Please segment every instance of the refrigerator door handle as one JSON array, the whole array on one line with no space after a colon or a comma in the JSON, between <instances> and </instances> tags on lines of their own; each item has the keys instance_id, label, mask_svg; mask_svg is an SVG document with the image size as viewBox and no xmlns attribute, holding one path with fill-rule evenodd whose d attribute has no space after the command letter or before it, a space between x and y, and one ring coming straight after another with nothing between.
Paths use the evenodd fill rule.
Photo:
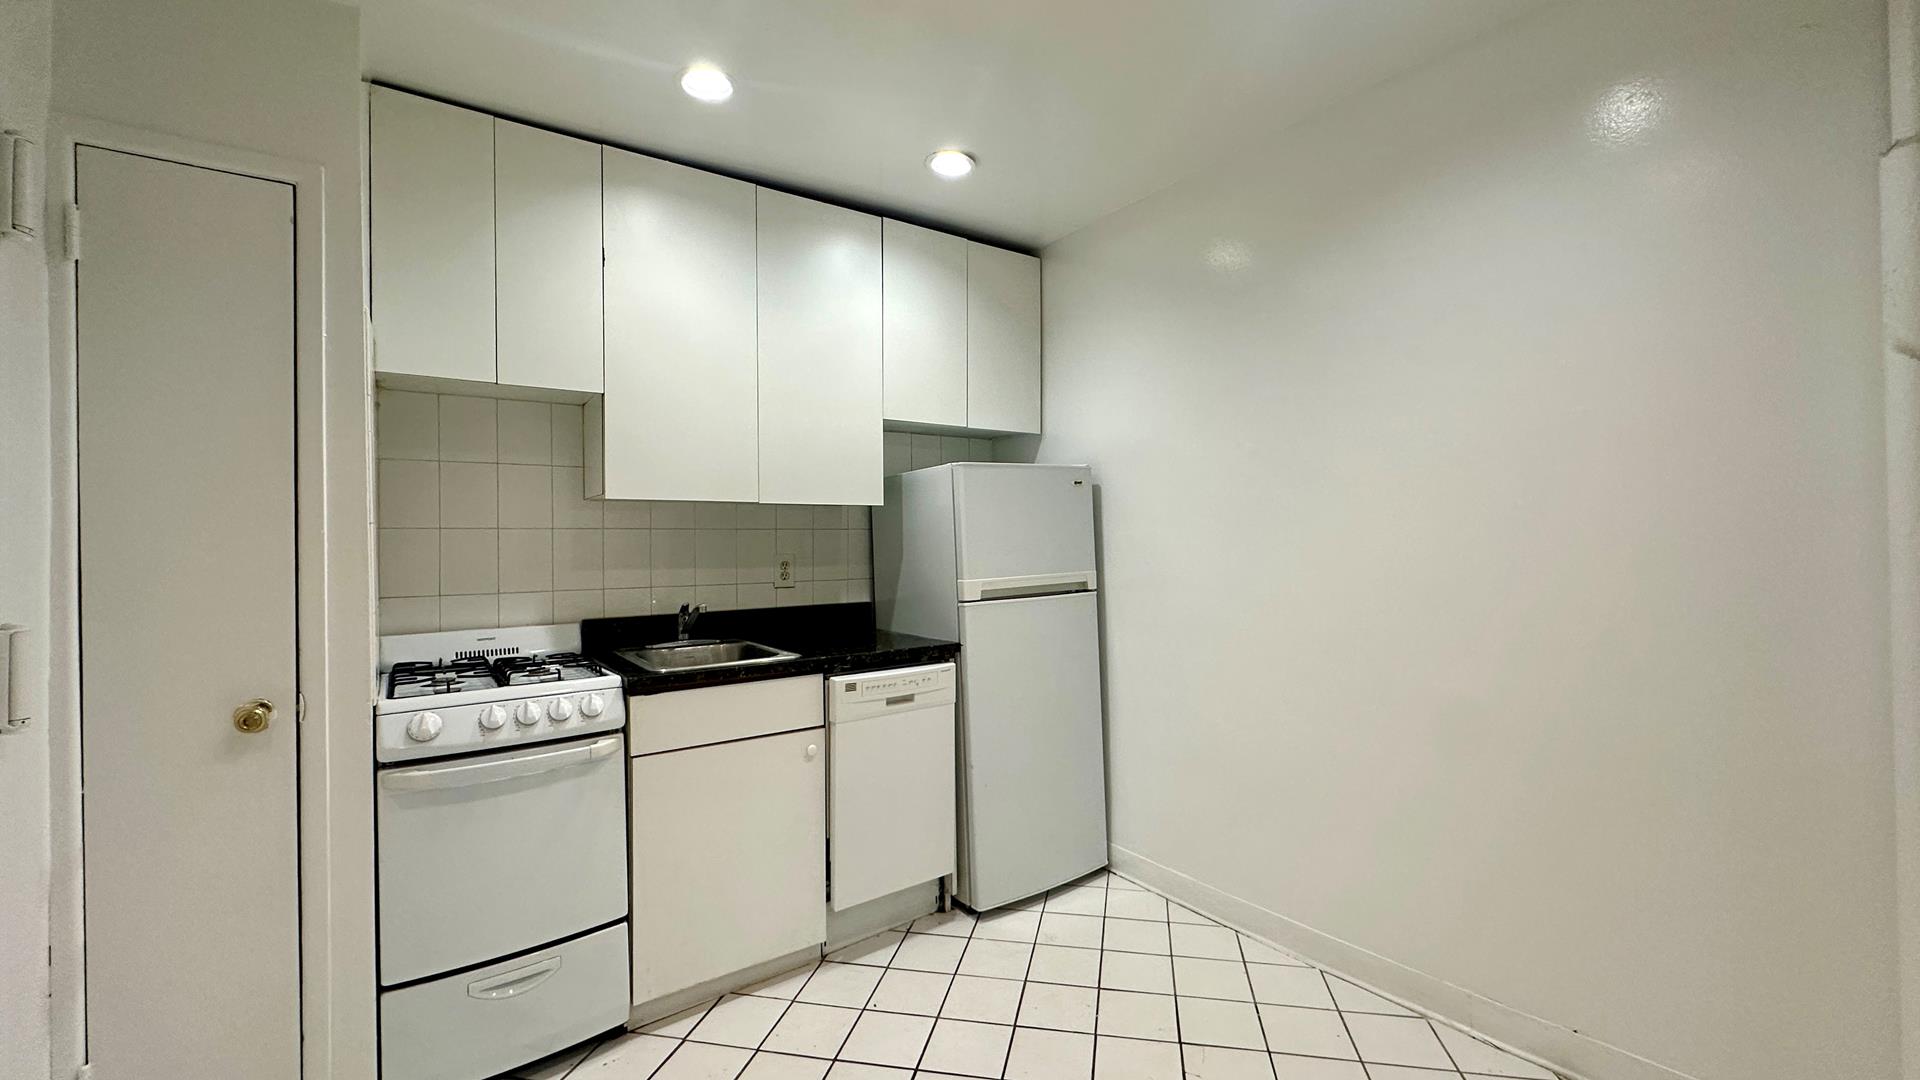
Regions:
<instances>
[{"instance_id":1,"label":"refrigerator door handle","mask_svg":"<svg viewBox=\"0 0 1920 1080\"><path fill-rule=\"evenodd\" d=\"M959 601L965 602L1093 591L1097 588L1096 572L1090 570L1076 572L975 579L960 579L958 583Z\"/></svg>"}]
</instances>

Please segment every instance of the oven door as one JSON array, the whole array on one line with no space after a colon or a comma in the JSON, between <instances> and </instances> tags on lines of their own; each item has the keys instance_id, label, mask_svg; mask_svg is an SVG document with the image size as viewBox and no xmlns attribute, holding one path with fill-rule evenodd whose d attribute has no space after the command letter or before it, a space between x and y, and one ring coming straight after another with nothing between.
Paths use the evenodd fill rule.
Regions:
<instances>
[{"instance_id":1,"label":"oven door","mask_svg":"<svg viewBox=\"0 0 1920 1080\"><path fill-rule=\"evenodd\" d=\"M381 984L391 986L497 959L627 917L628 905L624 742L614 735L378 771L376 783Z\"/></svg>"}]
</instances>

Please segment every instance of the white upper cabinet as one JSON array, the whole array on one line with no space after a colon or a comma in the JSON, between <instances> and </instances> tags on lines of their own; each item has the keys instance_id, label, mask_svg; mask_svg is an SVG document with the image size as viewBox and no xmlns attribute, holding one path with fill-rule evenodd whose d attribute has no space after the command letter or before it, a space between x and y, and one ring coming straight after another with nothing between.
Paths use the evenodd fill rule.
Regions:
<instances>
[{"instance_id":1,"label":"white upper cabinet","mask_svg":"<svg viewBox=\"0 0 1920 1080\"><path fill-rule=\"evenodd\" d=\"M967 426L974 429L1016 433L1041 432L1041 321L1040 264L1037 258L969 241L967 269Z\"/></svg>"},{"instance_id":2,"label":"white upper cabinet","mask_svg":"<svg viewBox=\"0 0 1920 1080\"><path fill-rule=\"evenodd\" d=\"M968 245L965 239L888 219L883 228L883 303L884 419L891 421L959 427L967 426L967 273Z\"/></svg>"},{"instance_id":3,"label":"white upper cabinet","mask_svg":"<svg viewBox=\"0 0 1920 1080\"><path fill-rule=\"evenodd\" d=\"M370 94L371 130L371 285L376 367L382 371L484 382L495 382L494 122L493 117L377 86Z\"/></svg>"},{"instance_id":4,"label":"white upper cabinet","mask_svg":"<svg viewBox=\"0 0 1920 1080\"><path fill-rule=\"evenodd\" d=\"M881 221L873 216L763 188L758 191L759 497L762 502L879 505L883 500Z\"/></svg>"},{"instance_id":5,"label":"white upper cabinet","mask_svg":"<svg viewBox=\"0 0 1920 1080\"><path fill-rule=\"evenodd\" d=\"M493 161L497 264L497 381L504 384L596 393L603 390L601 149L597 144L502 120L495 120Z\"/></svg>"},{"instance_id":6,"label":"white upper cabinet","mask_svg":"<svg viewBox=\"0 0 1920 1080\"><path fill-rule=\"evenodd\" d=\"M605 307L605 396L598 428L601 445L600 491L606 498L753 502L760 498L756 324L756 210L754 185L608 147L604 151ZM875 448L874 488L879 485L876 343L873 421Z\"/></svg>"}]
</instances>

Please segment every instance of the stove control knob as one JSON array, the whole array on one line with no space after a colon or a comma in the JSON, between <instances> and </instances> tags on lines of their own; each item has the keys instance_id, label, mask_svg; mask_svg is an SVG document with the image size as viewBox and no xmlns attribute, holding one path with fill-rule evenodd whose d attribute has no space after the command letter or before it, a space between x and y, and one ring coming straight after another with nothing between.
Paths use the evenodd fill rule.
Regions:
<instances>
[{"instance_id":1,"label":"stove control knob","mask_svg":"<svg viewBox=\"0 0 1920 1080\"><path fill-rule=\"evenodd\" d=\"M538 724L544 718L544 707L540 701L527 701L520 704L516 712L516 722L522 726L530 727Z\"/></svg>"},{"instance_id":2,"label":"stove control knob","mask_svg":"<svg viewBox=\"0 0 1920 1080\"><path fill-rule=\"evenodd\" d=\"M560 723L568 720L574 715L574 706L572 700L567 698L558 698L550 703L550 717L553 722Z\"/></svg>"},{"instance_id":3,"label":"stove control knob","mask_svg":"<svg viewBox=\"0 0 1920 1080\"><path fill-rule=\"evenodd\" d=\"M500 729L505 725L507 714L505 707L501 705L496 704L481 707L478 716L478 723L480 728L486 731L495 731Z\"/></svg>"},{"instance_id":4,"label":"stove control knob","mask_svg":"<svg viewBox=\"0 0 1920 1080\"><path fill-rule=\"evenodd\" d=\"M580 712L584 717L591 718L600 716L604 712L605 704L601 694L597 693L588 693L583 699L580 706Z\"/></svg>"},{"instance_id":5,"label":"stove control knob","mask_svg":"<svg viewBox=\"0 0 1920 1080\"><path fill-rule=\"evenodd\" d=\"M405 729L407 736L413 741L423 743L431 741L439 735L442 729L442 719L438 714L431 712L420 712L410 718Z\"/></svg>"}]
</instances>

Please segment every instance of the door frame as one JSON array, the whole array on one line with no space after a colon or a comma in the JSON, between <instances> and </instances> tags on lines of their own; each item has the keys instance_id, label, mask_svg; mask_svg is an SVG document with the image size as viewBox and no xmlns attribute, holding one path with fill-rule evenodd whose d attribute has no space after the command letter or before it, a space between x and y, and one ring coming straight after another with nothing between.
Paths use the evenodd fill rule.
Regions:
<instances>
[{"instance_id":1,"label":"door frame","mask_svg":"<svg viewBox=\"0 0 1920 1080\"><path fill-rule=\"evenodd\" d=\"M75 203L75 150L90 146L289 184L294 190L296 681L296 734L301 1062L304 1077L328 1077L357 1075L354 1059L371 1061L371 1025L373 953L372 901L343 903L343 890L371 877L371 802L371 763L365 733L370 722L371 657L346 655L338 642L371 641L371 601L366 597L341 599L329 571L327 428L341 410L359 409L364 434L371 390L351 400L327 397L325 171L319 163L281 158L81 117L52 116L47 190L53 207ZM67 1080L87 1061L79 670L76 265L67 252L60 214L49 214L53 558L49 714L51 861L50 893L51 1041L48 1069L53 1080ZM341 696L337 712L329 681L339 669L359 670L369 686L364 700ZM352 628L334 615L335 606L362 613L368 624ZM338 527L371 531L371 513ZM366 787L364 806L353 805L359 787ZM79 255L85 256L84 212Z\"/></svg>"}]
</instances>

